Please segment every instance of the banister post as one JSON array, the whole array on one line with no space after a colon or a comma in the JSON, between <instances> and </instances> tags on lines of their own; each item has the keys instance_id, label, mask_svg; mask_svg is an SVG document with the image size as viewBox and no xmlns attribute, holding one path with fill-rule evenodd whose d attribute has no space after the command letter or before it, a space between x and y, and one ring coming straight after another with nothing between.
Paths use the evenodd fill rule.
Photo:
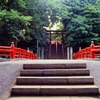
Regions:
<instances>
[{"instance_id":1,"label":"banister post","mask_svg":"<svg viewBox=\"0 0 100 100\"><path fill-rule=\"evenodd\" d=\"M14 59L15 57L15 49L14 42L12 42L11 45L11 52L10 59Z\"/></svg>"},{"instance_id":2,"label":"banister post","mask_svg":"<svg viewBox=\"0 0 100 100\"><path fill-rule=\"evenodd\" d=\"M27 51L28 53L30 51L28 46Z\"/></svg>"},{"instance_id":3,"label":"banister post","mask_svg":"<svg viewBox=\"0 0 100 100\"><path fill-rule=\"evenodd\" d=\"M77 52L79 52L78 59L82 58L81 47L79 47L79 51Z\"/></svg>"},{"instance_id":4,"label":"banister post","mask_svg":"<svg viewBox=\"0 0 100 100\"><path fill-rule=\"evenodd\" d=\"M79 47L79 52L81 49L81 47Z\"/></svg>"},{"instance_id":5,"label":"banister post","mask_svg":"<svg viewBox=\"0 0 100 100\"><path fill-rule=\"evenodd\" d=\"M94 49L94 41L91 41L90 50L90 58L94 59L95 58L95 54L92 50Z\"/></svg>"},{"instance_id":6,"label":"banister post","mask_svg":"<svg viewBox=\"0 0 100 100\"><path fill-rule=\"evenodd\" d=\"M27 58L30 59L30 51L28 46L27 51Z\"/></svg>"}]
</instances>

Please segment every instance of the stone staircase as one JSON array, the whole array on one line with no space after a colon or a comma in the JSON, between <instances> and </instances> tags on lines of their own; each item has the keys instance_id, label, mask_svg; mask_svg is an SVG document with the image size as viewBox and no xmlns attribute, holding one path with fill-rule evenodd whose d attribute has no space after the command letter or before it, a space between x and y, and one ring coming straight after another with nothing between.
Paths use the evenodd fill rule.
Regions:
<instances>
[{"instance_id":1,"label":"stone staircase","mask_svg":"<svg viewBox=\"0 0 100 100\"><path fill-rule=\"evenodd\" d=\"M67 55L66 57L67 53L67 51L65 50L67 50L66 46L65 48L63 44L57 44L57 47L56 44L50 44L46 51L47 51L47 54L49 54L47 58L50 59L67 59Z\"/></svg>"},{"instance_id":2,"label":"stone staircase","mask_svg":"<svg viewBox=\"0 0 100 100\"><path fill-rule=\"evenodd\" d=\"M86 69L86 64L80 64L76 63L74 64L25 64L23 65L23 69L20 73L20 75L21 76L17 77L16 84L12 89L11 94L11 96L66 96L73 95L71 96L80 95L98 95L99 91L97 86L95 85L94 84L94 80L92 76L90 76L90 73L88 69Z\"/></svg>"}]
</instances>

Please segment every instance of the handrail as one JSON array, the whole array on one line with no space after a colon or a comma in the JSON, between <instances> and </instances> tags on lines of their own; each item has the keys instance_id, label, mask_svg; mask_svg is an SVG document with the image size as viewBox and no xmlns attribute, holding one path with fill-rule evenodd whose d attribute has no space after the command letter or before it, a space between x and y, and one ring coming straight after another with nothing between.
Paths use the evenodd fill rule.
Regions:
<instances>
[{"instance_id":1,"label":"handrail","mask_svg":"<svg viewBox=\"0 0 100 100\"><path fill-rule=\"evenodd\" d=\"M9 56L10 59L14 59L17 58L24 59L22 58L27 59L37 59L37 55L33 53L28 50L23 49L15 47L14 45L9 46L11 47L7 46L0 46L0 56Z\"/></svg>"},{"instance_id":2,"label":"handrail","mask_svg":"<svg viewBox=\"0 0 100 100\"><path fill-rule=\"evenodd\" d=\"M97 57L98 55L100 58L100 46L96 46L93 44L91 44L90 47L87 47L83 49L78 51L78 52L73 55L73 58L76 59L89 58L93 59Z\"/></svg>"}]
</instances>

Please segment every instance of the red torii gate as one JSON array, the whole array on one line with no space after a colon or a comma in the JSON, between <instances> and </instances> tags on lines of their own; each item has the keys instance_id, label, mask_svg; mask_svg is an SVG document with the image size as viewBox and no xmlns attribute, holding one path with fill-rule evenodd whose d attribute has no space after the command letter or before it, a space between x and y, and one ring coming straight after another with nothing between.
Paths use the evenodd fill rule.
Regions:
<instances>
[{"instance_id":1,"label":"red torii gate","mask_svg":"<svg viewBox=\"0 0 100 100\"><path fill-rule=\"evenodd\" d=\"M50 42L49 49L49 58L51 58L51 45L53 42L54 41L55 41L60 44L62 45L62 58L64 58L64 33L67 31L63 30L46 30L48 34L49 32L50 35L49 40L50 40L49 44ZM53 32L55 34L60 34L62 37L61 41L52 40L52 36ZM56 59L58 54L57 51L56 49L56 51Z\"/></svg>"},{"instance_id":2,"label":"red torii gate","mask_svg":"<svg viewBox=\"0 0 100 100\"><path fill-rule=\"evenodd\" d=\"M64 41L64 33L67 31L63 30L46 30L48 34L49 32L50 36L50 42L51 44L52 37L52 33L61 34L62 36L62 44Z\"/></svg>"}]
</instances>

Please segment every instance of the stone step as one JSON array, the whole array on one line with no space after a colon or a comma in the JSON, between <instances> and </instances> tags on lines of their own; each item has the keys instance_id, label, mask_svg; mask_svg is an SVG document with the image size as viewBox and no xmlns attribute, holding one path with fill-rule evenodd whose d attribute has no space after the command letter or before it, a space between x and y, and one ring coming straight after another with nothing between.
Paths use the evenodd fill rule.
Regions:
<instances>
[{"instance_id":1,"label":"stone step","mask_svg":"<svg viewBox=\"0 0 100 100\"><path fill-rule=\"evenodd\" d=\"M71 63L73 64L68 63L66 64L24 64L19 77L17 77L16 84L12 89L11 94L13 96L38 96L70 96L70 95L74 96L79 95L77 96L84 95L97 95L99 94L99 90L97 86L94 85L94 81L93 77L89 76L90 75L90 71L87 69L86 68L86 64L84 63Z\"/></svg>"},{"instance_id":2,"label":"stone step","mask_svg":"<svg viewBox=\"0 0 100 100\"><path fill-rule=\"evenodd\" d=\"M93 85L86 85L82 86L84 85L79 86L81 85L78 85L74 86L76 85L72 86L73 85L68 86L64 86L56 85L57 86L53 85L47 86L41 85L31 86L33 85L29 86L19 85L21 86L14 86L12 89L12 94L13 96L17 95L22 96L30 96L28 95L35 96L37 95L42 96L40 95L47 96L65 96L69 95L67 96L71 95L75 96L76 95L80 96L78 95L94 95L96 94L97 96L98 92L99 94L97 86Z\"/></svg>"},{"instance_id":3,"label":"stone step","mask_svg":"<svg viewBox=\"0 0 100 100\"><path fill-rule=\"evenodd\" d=\"M72 77L18 77L17 80L16 84L19 85L82 85L89 84L87 85L94 84L94 80L93 77L89 76L74 76Z\"/></svg>"},{"instance_id":4,"label":"stone step","mask_svg":"<svg viewBox=\"0 0 100 100\"><path fill-rule=\"evenodd\" d=\"M73 69L86 68L86 64L84 63L75 63L71 64L24 64L23 67L25 69Z\"/></svg>"},{"instance_id":5,"label":"stone step","mask_svg":"<svg viewBox=\"0 0 100 100\"><path fill-rule=\"evenodd\" d=\"M26 70L22 70L20 73L21 76L84 76L82 75L87 76L91 73L90 72L88 69L28 69Z\"/></svg>"},{"instance_id":6,"label":"stone step","mask_svg":"<svg viewBox=\"0 0 100 100\"><path fill-rule=\"evenodd\" d=\"M100 100L100 97L98 96L16 96L18 97L15 96L11 97L5 100Z\"/></svg>"}]
</instances>

